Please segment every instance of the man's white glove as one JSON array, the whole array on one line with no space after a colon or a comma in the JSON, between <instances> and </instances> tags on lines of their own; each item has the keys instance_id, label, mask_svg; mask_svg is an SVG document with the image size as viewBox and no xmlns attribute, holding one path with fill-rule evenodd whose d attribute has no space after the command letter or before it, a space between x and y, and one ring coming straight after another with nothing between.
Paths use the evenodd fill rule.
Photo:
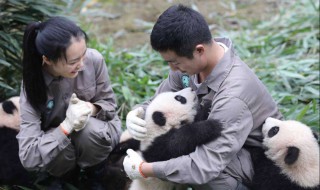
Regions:
<instances>
[{"instance_id":1,"label":"man's white glove","mask_svg":"<svg viewBox=\"0 0 320 190\"><path fill-rule=\"evenodd\" d=\"M64 121L61 123L61 127L63 131L66 135L70 134L73 130L78 131L84 128L92 113L92 110L88 103L77 98L76 94L73 93L71 97L69 102L69 106L66 113L66 117Z\"/></svg>"},{"instance_id":2,"label":"man's white glove","mask_svg":"<svg viewBox=\"0 0 320 190\"><path fill-rule=\"evenodd\" d=\"M126 126L129 132L133 138L140 141L145 139L146 135L147 129L145 128L146 124L145 120L143 119L145 110L141 107L139 107L131 111L127 114L126 121Z\"/></svg>"},{"instance_id":3,"label":"man's white glove","mask_svg":"<svg viewBox=\"0 0 320 190\"><path fill-rule=\"evenodd\" d=\"M144 162L140 155L138 153L131 149L128 149L127 151L127 155L124 159L123 163L124 169L129 178L132 180L140 178L147 178L145 177L141 170L141 166Z\"/></svg>"}]
</instances>

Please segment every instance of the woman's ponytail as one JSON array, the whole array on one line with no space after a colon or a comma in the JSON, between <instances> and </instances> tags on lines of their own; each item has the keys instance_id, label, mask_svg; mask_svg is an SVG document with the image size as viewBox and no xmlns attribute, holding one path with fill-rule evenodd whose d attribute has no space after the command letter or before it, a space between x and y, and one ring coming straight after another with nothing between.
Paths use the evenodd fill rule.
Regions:
<instances>
[{"instance_id":1,"label":"woman's ponytail","mask_svg":"<svg viewBox=\"0 0 320 190\"><path fill-rule=\"evenodd\" d=\"M41 105L45 105L47 98L46 91L46 87L43 76L42 69L42 56L37 49L36 44L36 40L37 36L41 34L41 27L43 23L35 22L28 25L25 30L23 40L23 57L22 61L23 71L23 88L26 94L27 99L30 103L34 109L39 110L41 109Z\"/></svg>"}]
</instances>

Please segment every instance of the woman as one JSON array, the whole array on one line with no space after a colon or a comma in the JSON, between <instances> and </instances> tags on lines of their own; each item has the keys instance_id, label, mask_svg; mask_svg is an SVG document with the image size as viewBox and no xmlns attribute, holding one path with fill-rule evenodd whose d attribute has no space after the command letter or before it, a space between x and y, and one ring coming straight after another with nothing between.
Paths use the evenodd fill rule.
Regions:
<instances>
[{"instance_id":1,"label":"woman","mask_svg":"<svg viewBox=\"0 0 320 190\"><path fill-rule=\"evenodd\" d=\"M46 171L53 176L63 179L68 174L80 167L84 170L91 187L96 189L101 186L101 180L104 169L104 163L114 146L118 143L121 132L121 123L116 113L116 105L114 93L112 89L104 59L98 51L86 47L86 34L74 22L62 17L53 17L43 23L37 22L29 24L25 30L23 42L23 83L20 96L21 116L21 128L17 137L19 144L19 156L24 167L29 170Z\"/></svg>"}]
</instances>

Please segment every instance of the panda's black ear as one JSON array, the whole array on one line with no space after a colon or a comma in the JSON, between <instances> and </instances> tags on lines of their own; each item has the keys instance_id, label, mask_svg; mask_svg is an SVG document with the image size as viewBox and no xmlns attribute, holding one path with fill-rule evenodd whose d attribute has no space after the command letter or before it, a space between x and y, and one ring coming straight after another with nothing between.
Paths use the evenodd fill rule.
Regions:
<instances>
[{"instance_id":1,"label":"panda's black ear","mask_svg":"<svg viewBox=\"0 0 320 190\"><path fill-rule=\"evenodd\" d=\"M5 113L6 112L8 114L13 114L16 109L17 111L17 108L12 101L7 101L7 100L2 103L2 107Z\"/></svg>"},{"instance_id":2,"label":"panda's black ear","mask_svg":"<svg viewBox=\"0 0 320 190\"><path fill-rule=\"evenodd\" d=\"M160 126L164 126L166 123L166 119L163 113L158 111L156 111L152 114L152 118L154 122L154 123Z\"/></svg>"},{"instance_id":3,"label":"panda's black ear","mask_svg":"<svg viewBox=\"0 0 320 190\"><path fill-rule=\"evenodd\" d=\"M296 147L290 146L292 147L288 147L287 155L286 156L284 160L286 164L290 165L292 164L298 159L300 150Z\"/></svg>"}]
</instances>

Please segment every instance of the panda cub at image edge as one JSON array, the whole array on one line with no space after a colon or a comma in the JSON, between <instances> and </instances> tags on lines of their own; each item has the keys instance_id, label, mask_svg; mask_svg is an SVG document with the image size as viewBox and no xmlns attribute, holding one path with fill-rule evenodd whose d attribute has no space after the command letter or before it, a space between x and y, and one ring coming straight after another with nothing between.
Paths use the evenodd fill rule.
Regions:
<instances>
[{"instance_id":1,"label":"panda cub at image edge","mask_svg":"<svg viewBox=\"0 0 320 190\"><path fill-rule=\"evenodd\" d=\"M19 112L20 114L19 100L20 98L16 96L14 97L12 97L0 103L0 128L2 128L4 127L12 129L16 131L19 131L20 127L20 119Z\"/></svg>"},{"instance_id":2,"label":"panda cub at image edge","mask_svg":"<svg viewBox=\"0 0 320 190\"><path fill-rule=\"evenodd\" d=\"M18 153L19 148L18 143L16 136L18 134L20 127L20 118L19 111L20 113L19 101L19 97L12 97L0 103L0 184L7 185L21 185L27 187L32 187L32 179L29 174L24 168L21 163L19 158Z\"/></svg>"},{"instance_id":3,"label":"panda cub at image edge","mask_svg":"<svg viewBox=\"0 0 320 190\"><path fill-rule=\"evenodd\" d=\"M252 181L251 189L266 190L272 189L273 190L285 190L289 189L300 190L313 190L320 189L319 180L319 146L317 136L316 134L312 132L311 128L297 121L290 120L282 121L272 118L267 118L262 129L263 137L263 145L265 150L254 149L250 150L254 166L255 174Z\"/></svg>"}]
</instances>

